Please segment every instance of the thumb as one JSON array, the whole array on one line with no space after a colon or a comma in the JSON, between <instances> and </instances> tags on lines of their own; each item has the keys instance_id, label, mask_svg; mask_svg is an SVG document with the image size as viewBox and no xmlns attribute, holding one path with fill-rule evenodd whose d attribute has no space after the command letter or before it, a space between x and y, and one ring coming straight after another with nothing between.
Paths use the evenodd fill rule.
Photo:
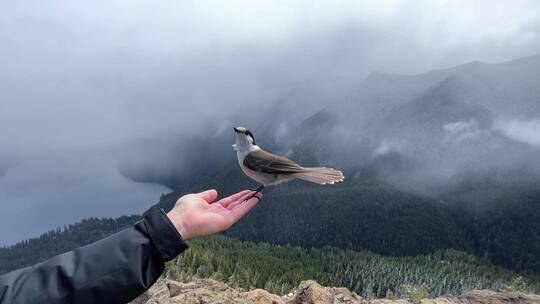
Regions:
<instances>
[{"instance_id":1,"label":"thumb","mask_svg":"<svg viewBox=\"0 0 540 304\"><path fill-rule=\"evenodd\" d=\"M215 189L211 189L198 193L194 194L207 202L208 203L210 203L214 201L217 197L217 192Z\"/></svg>"}]
</instances>

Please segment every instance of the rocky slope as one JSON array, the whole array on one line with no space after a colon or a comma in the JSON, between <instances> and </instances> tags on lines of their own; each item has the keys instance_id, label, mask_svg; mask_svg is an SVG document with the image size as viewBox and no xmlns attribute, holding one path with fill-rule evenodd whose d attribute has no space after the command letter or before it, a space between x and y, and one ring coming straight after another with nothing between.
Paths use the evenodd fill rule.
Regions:
<instances>
[{"instance_id":1,"label":"rocky slope","mask_svg":"<svg viewBox=\"0 0 540 304\"><path fill-rule=\"evenodd\" d=\"M187 303L199 304L208 303L232 303L283 304L299 304L303 303L314 304L340 303L377 304L406 304L411 302L405 299L398 299L394 300L384 299L367 300L344 288L324 287L313 281L303 281L293 293L285 296L279 296L260 289L245 291L232 288L223 283L207 279L205 280L197 280L187 283L181 283L174 281L159 281L146 293L135 300L130 304L154 304ZM528 294L517 292L495 292L487 290L475 290L457 297L441 297L433 299L423 299L418 303L425 304L491 304L514 303L525 304L540 303L540 295Z\"/></svg>"}]
</instances>

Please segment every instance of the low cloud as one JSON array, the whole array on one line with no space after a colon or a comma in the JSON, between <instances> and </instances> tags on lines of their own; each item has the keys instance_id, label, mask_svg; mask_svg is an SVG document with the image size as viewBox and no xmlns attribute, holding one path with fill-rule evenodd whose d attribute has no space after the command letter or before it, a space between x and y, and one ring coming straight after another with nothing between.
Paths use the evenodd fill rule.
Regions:
<instances>
[{"instance_id":1,"label":"low cloud","mask_svg":"<svg viewBox=\"0 0 540 304\"><path fill-rule=\"evenodd\" d=\"M448 142L455 144L460 144L465 141L476 137L482 134L483 131L480 129L478 121L471 119L466 121L461 120L456 122L448 123L443 126L443 129L448 133L443 141Z\"/></svg>"},{"instance_id":2,"label":"low cloud","mask_svg":"<svg viewBox=\"0 0 540 304\"><path fill-rule=\"evenodd\" d=\"M536 119L528 120L520 120L498 121L495 125L495 129L501 132L506 136L511 139L528 145L536 148L540 148L540 118Z\"/></svg>"},{"instance_id":3,"label":"low cloud","mask_svg":"<svg viewBox=\"0 0 540 304\"><path fill-rule=\"evenodd\" d=\"M374 152L374 156L380 156L385 155L389 153L395 152L399 152L400 151L399 146L398 144L390 141L386 139L382 139L384 140L375 148Z\"/></svg>"}]
</instances>

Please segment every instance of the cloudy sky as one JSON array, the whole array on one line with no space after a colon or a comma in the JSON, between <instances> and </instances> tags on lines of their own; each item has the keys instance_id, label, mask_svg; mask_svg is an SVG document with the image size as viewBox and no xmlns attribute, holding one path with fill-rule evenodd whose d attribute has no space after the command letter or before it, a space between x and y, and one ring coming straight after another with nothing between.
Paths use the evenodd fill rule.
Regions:
<instances>
[{"instance_id":1,"label":"cloudy sky","mask_svg":"<svg viewBox=\"0 0 540 304\"><path fill-rule=\"evenodd\" d=\"M471 61L498 62L540 53L540 5L535 1L342 1L206 1L136 1L132 0L60 1L49 2L21 0L0 2L0 205L0 244L7 244L89 216L111 216L140 213L168 189L164 186L135 183L118 174L117 162L133 142L171 132L196 133L209 122L219 125L230 122L232 114L257 110L281 97L298 84L309 81L358 83L372 71L411 74L455 65Z\"/></svg>"}]
</instances>

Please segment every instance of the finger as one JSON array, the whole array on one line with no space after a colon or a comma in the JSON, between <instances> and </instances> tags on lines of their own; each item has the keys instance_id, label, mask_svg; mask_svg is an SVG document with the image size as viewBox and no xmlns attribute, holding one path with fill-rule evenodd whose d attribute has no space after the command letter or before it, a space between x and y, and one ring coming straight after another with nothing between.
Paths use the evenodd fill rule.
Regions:
<instances>
[{"instance_id":1,"label":"finger","mask_svg":"<svg viewBox=\"0 0 540 304\"><path fill-rule=\"evenodd\" d=\"M244 195L250 191L248 190L244 190L240 192L239 192L228 197L226 197L216 202L217 203L221 204L224 208L227 208L230 204L234 202Z\"/></svg>"},{"instance_id":2,"label":"finger","mask_svg":"<svg viewBox=\"0 0 540 304\"><path fill-rule=\"evenodd\" d=\"M217 192L215 189L211 189L198 193L196 193L196 195L204 200L209 203L213 202L217 197Z\"/></svg>"},{"instance_id":3,"label":"finger","mask_svg":"<svg viewBox=\"0 0 540 304\"><path fill-rule=\"evenodd\" d=\"M222 205L223 207L227 208L227 206L233 202L234 202L249 192L251 191L249 190L244 190L222 199L215 203L218 203Z\"/></svg>"},{"instance_id":4,"label":"finger","mask_svg":"<svg viewBox=\"0 0 540 304\"><path fill-rule=\"evenodd\" d=\"M249 193L254 191L247 189L239 192L230 196L232 202L236 201L241 198L247 195Z\"/></svg>"},{"instance_id":5,"label":"finger","mask_svg":"<svg viewBox=\"0 0 540 304\"><path fill-rule=\"evenodd\" d=\"M230 219L232 224L233 224L243 217L246 214L259 202L262 196L259 192L257 195L242 203L238 205L231 210L230 211Z\"/></svg>"},{"instance_id":6,"label":"finger","mask_svg":"<svg viewBox=\"0 0 540 304\"><path fill-rule=\"evenodd\" d=\"M227 206L227 209L231 210L237 206L243 203L251 196L256 192L254 191L249 191L249 192ZM255 196L259 198L259 201L263 193L258 192Z\"/></svg>"},{"instance_id":7,"label":"finger","mask_svg":"<svg viewBox=\"0 0 540 304\"><path fill-rule=\"evenodd\" d=\"M239 198L231 202L227 207L227 209L231 210L232 209L236 206L242 203L247 200L248 197L252 196L252 195L256 192L252 190L248 190L248 192Z\"/></svg>"}]
</instances>

